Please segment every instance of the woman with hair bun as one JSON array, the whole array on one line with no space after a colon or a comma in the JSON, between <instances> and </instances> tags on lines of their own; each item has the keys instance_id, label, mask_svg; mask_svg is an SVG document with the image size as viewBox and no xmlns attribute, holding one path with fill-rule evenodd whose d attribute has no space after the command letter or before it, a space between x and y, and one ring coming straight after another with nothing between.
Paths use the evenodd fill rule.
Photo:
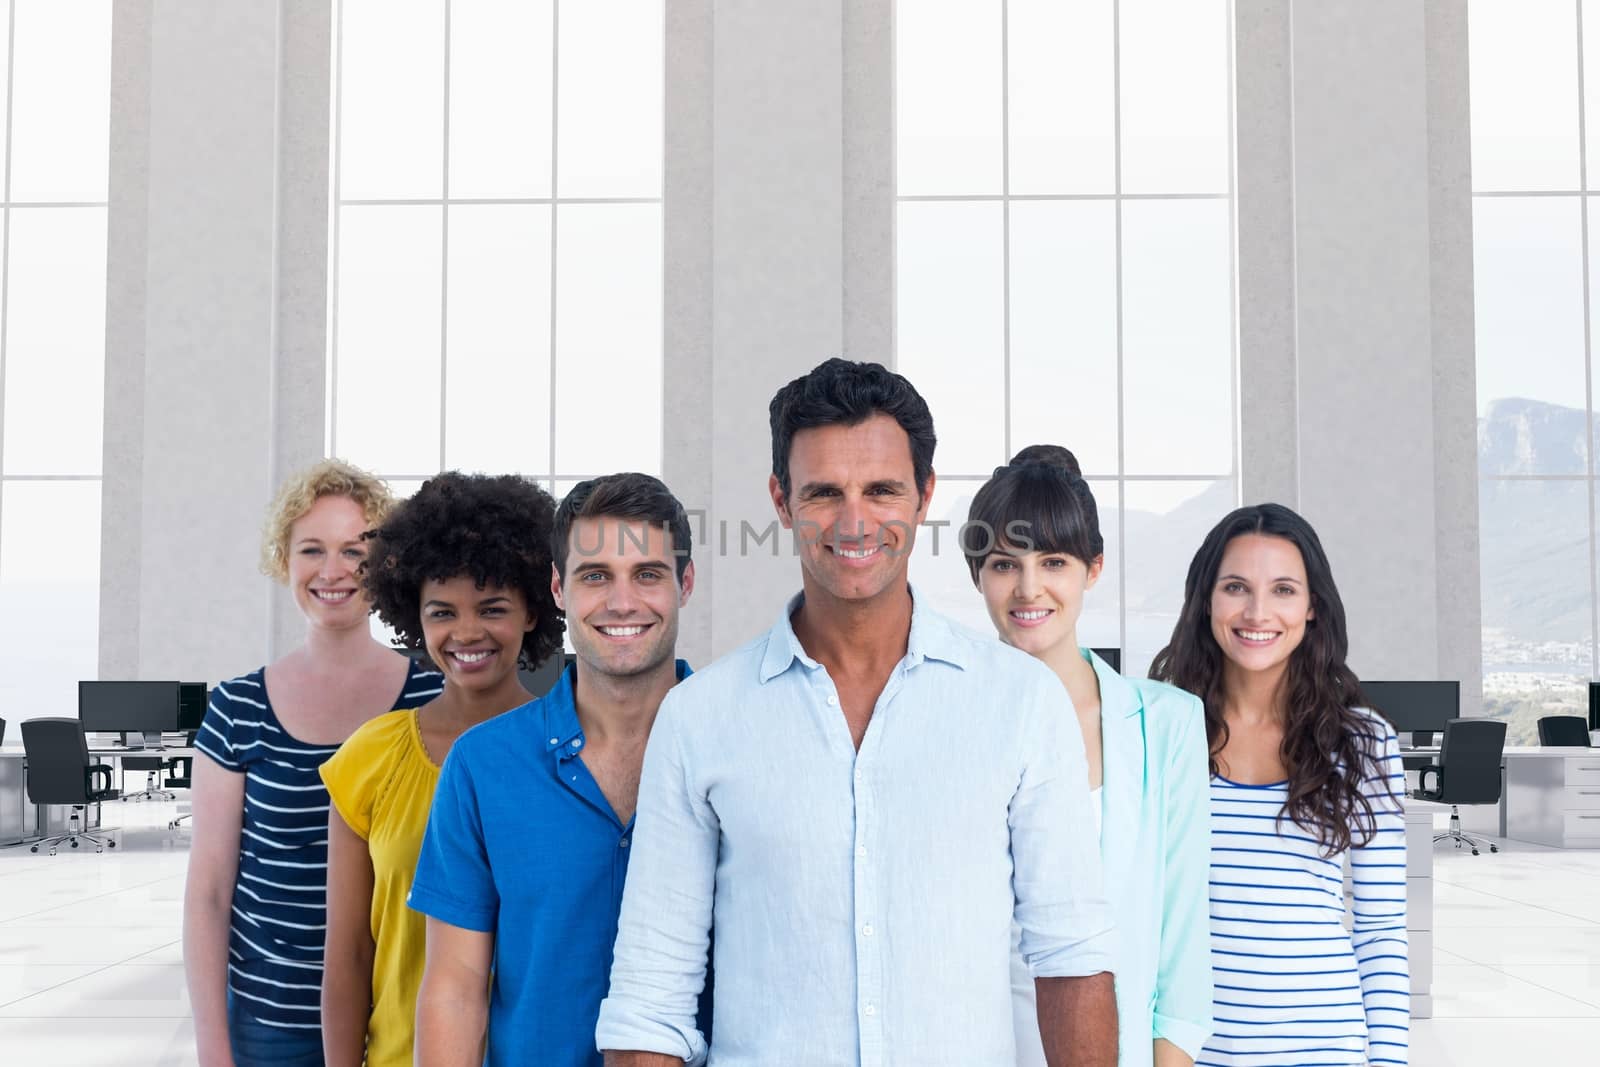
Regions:
<instances>
[{"instance_id":1,"label":"woman with hair bun","mask_svg":"<svg viewBox=\"0 0 1600 1067\"><path fill-rule=\"evenodd\" d=\"M456 739L467 729L534 699L520 681L519 665L534 667L561 650L565 624L552 595L550 538L556 507L551 495L523 477L444 473L431 478L374 533L362 581L378 613L406 648L425 651L444 674L443 691L423 705L379 716L358 729L321 771L331 799L326 966L322 990L324 1054L330 1067L397 1067L413 1063L416 1007L425 963L425 918L406 905L442 764Z\"/></svg>"},{"instance_id":2,"label":"woman with hair bun","mask_svg":"<svg viewBox=\"0 0 1600 1067\"><path fill-rule=\"evenodd\" d=\"M1001 640L1037 658L1055 671L1065 689L1061 714L1075 714L1084 740L1094 810L1098 813L1105 885L1115 908L1120 949L1114 970L1119 1029L1119 1065L1189 1067L1210 1031L1211 995L1206 916L1207 829L1206 744L1202 707L1194 696L1158 682L1124 678L1078 642L1077 627L1085 596L1101 576L1104 559L1095 501L1071 451L1057 445L1032 445L995 473L975 496L962 535L969 568ZM1013 983L1019 1065L1045 1064L1035 1016L1033 982L1013 951Z\"/></svg>"},{"instance_id":3,"label":"woman with hair bun","mask_svg":"<svg viewBox=\"0 0 1600 1067\"><path fill-rule=\"evenodd\" d=\"M1326 554L1311 526L1295 512L1274 503L1235 509L1208 534L1187 570L1184 604L1169 644L1155 659L1150 675L1198 694L1203 699L1211 771L1211 948L1216 1010L1215 1031L1202 1053L1204 1063L1235 1067L1304 1063L1336 1065L1402 1065L1408 1062L1409 993L1402 771L1394 730L1370 710L1348 665L1345 614ZM1343 871L1348 858L1354 884L1353 903L1346 908Z\"/></svg>"}]
</instances>

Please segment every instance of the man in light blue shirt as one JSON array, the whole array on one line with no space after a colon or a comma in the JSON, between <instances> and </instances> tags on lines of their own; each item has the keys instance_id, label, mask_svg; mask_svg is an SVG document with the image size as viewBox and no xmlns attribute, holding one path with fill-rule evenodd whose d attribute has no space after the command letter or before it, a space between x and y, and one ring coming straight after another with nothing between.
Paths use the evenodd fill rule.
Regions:
<instances>
[{"instance_id":1,"label":"man in light blue shirt","mask_svg":"<svg viewBox=\"0 0 1600 1067\"><path fill-rule=\"evenodd\" d=\"M783 525L796 532L804 585L769 632L674 688L661 707L643 764L635 851L623 903L608 995L595 1032L608 1066L651 1067L701 1062L709 1052L694 1017L712 932L716 974L713 1067L966 1067L1015 1064L1009 967L1013 919L1037 987L1041 1036L1051 1067L1116 1063L1110 910L1104 897L1081 738L1059 681L1032 657L957 627L914 599L906 578L908 556L934 487L932 417L909 382L877 365L831 360L782 389L772 401L773 499Z\"/></svg>"}]
</instances>

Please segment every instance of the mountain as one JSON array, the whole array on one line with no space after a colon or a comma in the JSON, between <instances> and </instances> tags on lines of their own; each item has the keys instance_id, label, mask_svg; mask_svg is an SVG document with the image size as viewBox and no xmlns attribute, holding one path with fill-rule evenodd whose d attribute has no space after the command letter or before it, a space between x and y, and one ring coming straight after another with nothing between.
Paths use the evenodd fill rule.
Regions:
<instances>
[{"instance_id":1,"label":"mountain","mask_svg":"<svg viewBox=\"0 0 1600 1067\"><path fill-rule=\"evenodd\" d=\"M1478 421L1478 453L1480 476L1532 474L1555 475L1582 475L1587 472L1584 445L1584 410L1522 398L1507 398L1489 402L1487 416ZM1591 442L1598 438L1591 432Z\"/></svg>"}]
</instances>

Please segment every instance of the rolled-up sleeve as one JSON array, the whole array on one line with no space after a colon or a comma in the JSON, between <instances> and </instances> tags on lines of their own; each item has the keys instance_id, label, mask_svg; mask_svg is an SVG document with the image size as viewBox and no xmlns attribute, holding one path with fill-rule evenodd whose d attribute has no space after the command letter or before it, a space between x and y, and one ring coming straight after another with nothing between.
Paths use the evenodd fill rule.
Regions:
<instances>
[{"instance_id":1,"label":"rolled-up sleeve","mask_svg":"<svg viewBox=\"0 0 1600 1067\"><path fill-rule=\"evenodd\" d=\"M1023 719L1024 769L1008 814L1013 862L1014 916L1020 928L1020 951L1033 977L1074 977L1114 971L1115 936L1111 909L1104 893L1095 819L1089 792L1083 741L1071 705L1053 677L1029 687L1025 697L1032 705Z\"/></svg>"},{"instance_id":2,"label":"rolled-up sleeve","mask_svg":"<svg viewBox=\"0 0 1600 1067\"><path fill-rule=\"evenodd\" d=\"M1153 1036L1170 1042L1196 1060L1212 1030L1212 980L1210 949L1209 891L1210 837L1209 752L1201 702L1192 697L1184 709L1183 724L1177 731L1166 771L1165 836L1165 870L1162 882L1163 908L1153 1019Z\"/></svg>"},{"instance_id":3,"label":"rolled-up sleeve","mask_svg":"<svg viewBox=\"0 0 1600 1067\"><path fill-rule=\"evenodd\" d=\"M595 1040L599 1050L652 1052L680 1057L690 1066L704 1061L708 1045L696 1022L706 968L720 830L717 817L702 792L693 783L681 728L683 707L676 690L661 704L642 767L633 845L621 911L608 995L601 1004Z\"/></svg>"}]
</instances>

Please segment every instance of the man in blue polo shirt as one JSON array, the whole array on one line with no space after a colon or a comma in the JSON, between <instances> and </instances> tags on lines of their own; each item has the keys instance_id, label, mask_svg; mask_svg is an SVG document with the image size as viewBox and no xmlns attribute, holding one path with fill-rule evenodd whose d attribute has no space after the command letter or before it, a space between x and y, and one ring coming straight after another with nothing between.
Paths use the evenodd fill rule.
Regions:
<instances>
[{"instance_id":1,"label":"man in blue polo shirt","mask_svg":"<svg viewBox=\"0 0 1600 1067\"><path fill-rule=\"evenodd\" d=\"M674 656L679 610L689 599L694 580L688 521L681 505L661 481L643 474L618 474L581 483L565 497L554 520L552 585L577 656L550 694L469 730L454 744L442 770L409 902L427 917L427 963L417 1007L416 1063L428 1065L537 1064L543 1067L600 1067L593 1034L608 975L628 861L643 752L661 700L690 669Z\"/></svg>"}]
</instances>

